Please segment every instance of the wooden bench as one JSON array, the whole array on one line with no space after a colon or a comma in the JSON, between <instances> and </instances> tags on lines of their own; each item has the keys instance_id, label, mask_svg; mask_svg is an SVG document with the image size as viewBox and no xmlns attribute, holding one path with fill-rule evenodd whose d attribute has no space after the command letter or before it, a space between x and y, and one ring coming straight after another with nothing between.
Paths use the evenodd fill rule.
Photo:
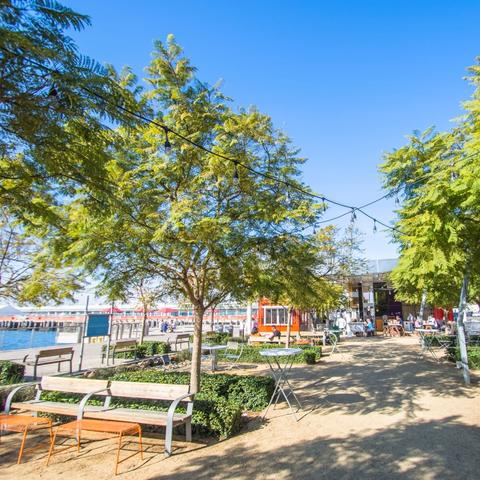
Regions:
<instances>
[{"instance_id":1,"label":"wooden bench","mask_svg":"<svg viewBox=\"0 0 480 480\"><path fill-rule=\"evenodd\" d=\"M58 364L58 368L57 371L60 372L60 363L69 362L70 368L70 373L72 373L72 364L74 352L73 347L63 347L61 348L56 348L41 350L36 354L34 355L34 359L29 359L30 354L25 355L23 359L24 366L34 366L33 376L35 381L37 378L37 368L39 365Z\"/></svg>"},{"instance_id":2,"label":"wooden bench","mask_svg":"<svg viewBox=\"0 0 480 480\"><path fill-rule=\"evenodd\" d=\"M173 351L179 351L179 347L181 349L182 345L186 344L188 350L190 347L190 334L188 333L179 333L175 334L169 334L168 339L168 341L171 347L174 345L175 346L175 350Z\"/></svg>"},{"instance_id":3,"label":"wooden bench","mask_svg":"<svg viewBox=\"0 0 480 480\"><path fill-rule=\"evenodd\" d=\"M134 352L134 359L136 359L137 351L137 340L121 340L123 341L118 341L110 345L110 349L108 355L112 360L113 365L115 362L115 356L119 354L125 353L129 353ZM102 358L101 362L104 363L104 361L107 356L106 346L102 352Z\"/></svg>"},{"instance_id":4,"label":"wooden bench","mask_svg":"<svg viewBox=\"0 0 480 480\"><path fill-rule=\"evenodd\" d=\"M172 452L172 445L173 429L180 425L185 424L186 432L186 441L191 441L192 435L191 428L194 394L190 394L189 385L178 385L132 382L100 380L80 379L61 377L43 377L37 388L35 400L20 402L12 402L16 392L28 385L15 388L8 396L5 409L7 413L12 409L76 416L78 420L88 418L111 421L132 422L166 427L165 442L165 453L168 457ZM139 400L151 400L169 402L168 412L110 406L112 398ZM43 391L56 391L86 394L78 404L72 404L61 402L42 401L40 397ZM104 405L100 406L92 406L87 404L91 397L96 395L105 397ZM186 403L186 413L174 413L179 403Z\"/></svg>"},{"instance_id":5,"label":"wooden bench","mask_svg":"<svg viewBox=\"0 0 480 480\"><path fill-rule=\"evenodd\" d=\"M261 343L276 344L280 345L284 343L286 343L286 338L281 338L283 337L278 338L270 339L268 337L260 335L256 335L254 336L250 336L248 340L248 345L253 345ZM291 341L293 341L295 337L291 337Z\"/></svg>"}]
</instances>

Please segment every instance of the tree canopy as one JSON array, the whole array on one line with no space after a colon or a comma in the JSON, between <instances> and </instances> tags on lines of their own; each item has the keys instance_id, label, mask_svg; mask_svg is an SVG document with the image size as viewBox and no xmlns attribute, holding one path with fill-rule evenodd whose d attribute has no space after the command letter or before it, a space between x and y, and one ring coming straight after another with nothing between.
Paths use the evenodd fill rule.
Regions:
<instances>
[{"instance_id":1,"label":"tree canopy","mask_svg":"<svg viewBox=\"0 0 480 480\"><path fill-rule=\"evenodd\" d=\"M480 162L480 67L476 65L471 68L470 80L475 87L472 99L464 104L466 114L451 132L437 132L432 128L422 133L417 132L410 136L407 145L385 156L385 161L379 170L385 174L385 186L394 195L403 196L403 203L398 213L396 238L400 245L400 261L391 276L400 298L407 301L418 302L423 292L427 293L427 300L436 305L449 307L457 304L464 275L468 272L471 279L469 293L470 300L478 301L480 297L480 243L480 181L478 177Z\"/></svg>"}]
</instances>

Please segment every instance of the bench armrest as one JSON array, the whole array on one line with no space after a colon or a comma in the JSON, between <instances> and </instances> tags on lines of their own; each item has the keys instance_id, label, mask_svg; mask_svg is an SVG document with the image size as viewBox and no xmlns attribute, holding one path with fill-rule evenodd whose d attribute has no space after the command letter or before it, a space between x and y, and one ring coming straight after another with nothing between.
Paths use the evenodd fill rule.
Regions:
<instances>
[{"instance_id":1,"label":"bench armrest","mask_svg":"<svg viewBox=\"0 0 480 480\"><path fill-rule=\"evenodd\" d=\"M168 410L167 415L167 423L173 423L173 419L175 411L179 403L183 400L187 398L191 397L193 403L194 394L189 393L181 396L175 399L171 404ZM187 411L187 413L192 413Z\"/></svg>"},{"instance_id":2,"label":"bench armrest","mask_svg":"<svg viewBox=\"0 0 480 480\"><path fill-rule=\"evenodd\" d=\"M82 420L84 412L84 410L88 401L93 395L98 394L104 392L109 392L109 388L106 388L102 389L90 392L83 397L79 405L77 413L77 420Z\"/></svg>"},{"instance_id":3,"label":"bench armrest","mask_svg":"<svg viewBox=\"0 0 480 480\"><path fill-rule=\"evenodd\" d=\"M23 389L31 387L35 385L39 385L41 383L39 382L33 382L35 383L30 383L23 385L17 387L11 391L7 397L5 405L5 413L8 414L10 413L11 406L13 399L17 392Z\"/></svg>"}]
</instances>

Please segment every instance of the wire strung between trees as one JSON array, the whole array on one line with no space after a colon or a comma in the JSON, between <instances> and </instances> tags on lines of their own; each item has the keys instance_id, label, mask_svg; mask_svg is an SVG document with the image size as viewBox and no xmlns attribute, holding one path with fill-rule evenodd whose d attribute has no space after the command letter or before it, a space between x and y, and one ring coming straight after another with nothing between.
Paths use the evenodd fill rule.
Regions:
<instances>
[{"instance_id":1,"label":"wire strung between trees","mask_svg":"<svg viewBox=\"0 0 480 480\"><path fill-rule=\"evenodd\" d=\"M277 177L268 173L261 172L247 165L235 158L230 157L221 153L215 152L204 146L190 139L184 135L166 125L137 112L135 112L124 106L113 102L104 96L82 85L78 85L79 88L127 114L143 122L154 126L163 131L165 135L165 148L168 152L172 147L168 137L169 132L170 133L198 149L202 150L206 153L233 163L234 167L234 176L238 179L238 167L241 167L253 174L283 185L304 195L314 198L322 200L323 203L327 203L348 209L348 211L331 219L315 222L315 225L326 223L336 220L350 214L352 215L352 221L356 219L355 211L361 213L370 219L374 221L374 231L376 231L376 222L386 228L398 233L403 233L397 228L387 224L367 213L363 209L389 197L396 195L401 191L401 187L361 206L355 206L346 204L332 199L323 195L305 189L286 180ZM54 74L61 75L59 71L42 64L15 52L13 52L1 46L0 49L10 54L21 58L37 67ZM428 175L413 182L410 185L418 183L431 176L429 173Z\"/></svg>"}]
</instances>

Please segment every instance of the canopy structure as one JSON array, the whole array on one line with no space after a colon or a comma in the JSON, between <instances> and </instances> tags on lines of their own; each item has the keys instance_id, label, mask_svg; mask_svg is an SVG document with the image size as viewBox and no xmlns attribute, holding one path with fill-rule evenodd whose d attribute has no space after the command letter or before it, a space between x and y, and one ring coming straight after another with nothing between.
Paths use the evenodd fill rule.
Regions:
<instances>
[{"instance_id":1,"label":"canopy structure","mask_svg":"<svg viewBox=\"0 0 480 480\"><path fill-rule=\"evenodd\" d=\"M101 311L108 313L112 312L113 313L123 313L123 310L119 309L121 308L116 307L110 308L112 307L109 307L104 309Z\"/></svg>"}]
</instances>

